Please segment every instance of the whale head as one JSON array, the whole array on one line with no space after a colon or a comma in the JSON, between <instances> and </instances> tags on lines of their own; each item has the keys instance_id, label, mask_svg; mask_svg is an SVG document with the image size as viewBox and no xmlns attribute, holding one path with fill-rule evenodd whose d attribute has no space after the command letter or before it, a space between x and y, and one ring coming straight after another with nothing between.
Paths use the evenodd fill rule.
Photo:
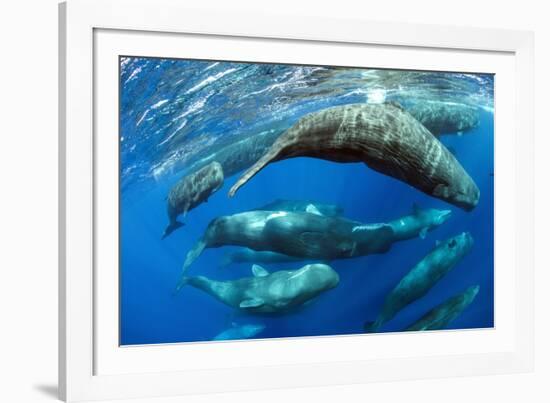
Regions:
<instances>
[{"instance_id":1,"label":"whale head","mask_svg":"<svg viewBox=\"0 0 550 403\"><path fill-rule=\"evenodd\" d=\"M321 291L331 289L335 287L339 284L340 279L338 273L333 269L329 265L320 263L310 264L305 266L299 270L304 276L307 280L306 286L311 287L317 291Z\"/></svg>"},{"instance_id":2,"label":"whale head","mask_svg":"<svg viewBox=\"0 0 550 403\"><path fill-rule=\"evenodd\" d=\"M450 261L455 262L459 261L463 257L470 251L472 247L474 242L473 238L469 232L464 232L447 240L441 245L439 246Z\"/></svg>"},{"instance_id":3,"label":"whale head","mask_svg":"<svg viewBox=\"0 0 550 403\"><path fill-rule=\"evenodd\" d=\"M443 210L428 208L429 209L415 210L415 214L423 224L427 227L433 228L441 225L447 221L452 215L452 211L447 209Z\"/></svg>"},{"instance_id":4,"label":"whale head","mask_svg":"<svg viewBox=\"0 0 550 403\"><path fill-rule=\"evenodd\" d=\"M440 184L435 187L432 194L437 197L461 208L467 211L470 211L474 209L478 203L480 195L479 189L470 176L464 171L461 180L454 181L450 184Z\"/></svg>"}]
</instances>

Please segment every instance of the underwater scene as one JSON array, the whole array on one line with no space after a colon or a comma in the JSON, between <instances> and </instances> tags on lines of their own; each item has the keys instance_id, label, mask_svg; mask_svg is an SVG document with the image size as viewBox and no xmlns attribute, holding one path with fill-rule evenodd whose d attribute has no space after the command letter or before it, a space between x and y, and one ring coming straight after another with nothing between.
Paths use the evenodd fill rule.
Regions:
<instances>
[{"instance_id":1,"label":"underwater scene","mask_svg":"<svg viewBox=\"0 0 550 403\"><path fill-rule=\"evenodd\" d=\"M321 336L494 327L494 75L481 74L158 58L120 56L119 164L120 344L124 345Z\"/></svg>"}]
</instances>

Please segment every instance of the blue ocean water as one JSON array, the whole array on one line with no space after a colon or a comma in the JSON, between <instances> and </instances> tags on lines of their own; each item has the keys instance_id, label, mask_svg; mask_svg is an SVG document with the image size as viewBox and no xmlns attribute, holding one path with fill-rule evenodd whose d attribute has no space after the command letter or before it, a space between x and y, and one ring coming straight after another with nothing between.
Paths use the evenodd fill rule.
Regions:
<instances>
[{"instance_id":1,"label":"blue ocean water","mask_svg":"<svg viewBox=\"0 0 550 403\"><path fill-rule=\"evenodd\" d=\"M376 318L387 295L403 276L435 246L435 242L468 230L474 238L474 247L427 295L409 305L383 327L382 331L400 331L440 303L477 283L481 288L477 297L448 328L455 329L493 327L494 308L493 211L493 79L492 75L341 68L126 57L121 59L120 94L120 338L121 345L201 341L210 340L234 324L265 324L257 338L354 334L363 332L363 324ZM282 132L305 114L336 105L395 101L403 104L434 101L466 103L479 109L480 124L466 133L442 136L441 140L454 154L480 188L480 202L472 212L466 212L358 163L343 164L310 158L294 158L268 165L231 199L226 194L241 173L227 177L222 188L181 220L186 225L161 241L161 236L168 222L165 199L171 187L209 155L232 142L271 131ZM312 200L340 205L346 218L367 223L386 222L411 213L414 206L452 210L452 218L426 236L396 243L387 253L330 262L340 276L340 284L300 309L284 315L264 316L239 313L198 289L187 287L172 295L187 253L201 236L212 218L254 209L276 199ZM234 264L222 268L223 257L236 247L207 248L189 269L189 275L202 275L219 281L251 276L251 264ZM264 266L270 270L298 268L303 264L296 262Z\"/></svg>"}]
</instances>

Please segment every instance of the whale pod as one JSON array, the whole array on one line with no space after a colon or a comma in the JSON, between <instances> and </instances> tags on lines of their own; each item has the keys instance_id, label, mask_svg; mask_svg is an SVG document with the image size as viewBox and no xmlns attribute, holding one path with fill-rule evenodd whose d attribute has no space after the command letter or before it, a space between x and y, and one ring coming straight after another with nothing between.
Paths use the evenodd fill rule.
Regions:
<instances>
[{"instance_id":1,"label":"whale pod","mask_svg":"<svg viewBox=\"0 0 550 403\"><path fill-rule=\"evenodd\" d=\"M384 104L353 104L329 108L306 115L279 137L262 157L239 178L229 191L229 196L233 196L240 188L269 163L295 157L313 157L338 162L362 162L374 170L402 181L429 195L441 199L468 211L473 209L479 201L479 189L458 161L436 137L410 114L394 103Z\"/></svg>"},{"instance_id":2,"label":"whale pod","mask_svg":"<svg viewBox=\"0 0 550 403\"><path fill-rule=\"evenodd\" d=\"M365 324L365 332L376 332L385 323L390 320L403 308L427 294L432 287L442 278L470 251L473 245L473 239L470 233L465 232L437 244L435 248L410 270L400 281L385 299L382 309L376 320Z\"/></svg>"}]
</instances>

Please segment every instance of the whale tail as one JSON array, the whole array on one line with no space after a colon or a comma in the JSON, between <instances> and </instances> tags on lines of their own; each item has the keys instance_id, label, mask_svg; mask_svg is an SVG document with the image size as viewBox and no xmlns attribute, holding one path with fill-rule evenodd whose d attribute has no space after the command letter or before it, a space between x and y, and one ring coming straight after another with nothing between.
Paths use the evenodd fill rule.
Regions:
<instances>
[{"instance_id":1,"label":"whale tail","mask_svg":"<svg viewBox=\"0 0 550 403\"><path fill-rule=\"evenodd\" d=\"M206 246L206 243L202 238L188 253L185 261L183 265L180 279L173 294L177 294L183 286L184 286L188 283L189 279L186 275L187 270L190 265L198 258Z\"/></svg>"},{"instance_id":2,"label":"whale tail","mask_svg":"<svg viewBox=\"0 0 550 403\"><path fill-rule=\"evenodd\" d=\"M189 282L190 277L183 275L182 275L173 293L174 297L184 286L186 286Z\"/></svg>"},{"instance_id":3,"label":"whale tail","mask_svg":"<svg viewBox=\"0 0 550 403\"><path fill-rule=\"evenodd\" d=\"M173 221L175 222L171 222L166 228L161 239L165 239L168 236L173 232L184 225L184 224L178 221Z\"/></svg>"}]
</instances>

